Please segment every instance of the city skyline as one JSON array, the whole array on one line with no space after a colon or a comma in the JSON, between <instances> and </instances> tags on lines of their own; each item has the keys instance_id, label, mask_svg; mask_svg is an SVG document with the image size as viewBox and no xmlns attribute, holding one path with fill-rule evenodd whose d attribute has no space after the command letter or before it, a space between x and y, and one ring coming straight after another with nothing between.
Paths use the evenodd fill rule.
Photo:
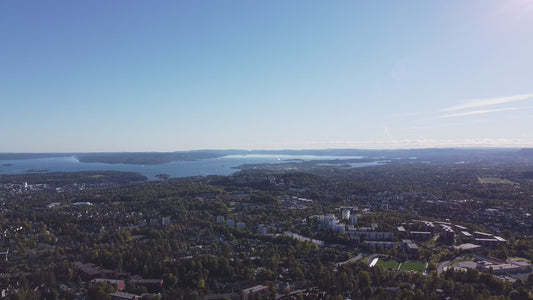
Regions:
<instances>
[{"instance_id":1,"label":"city skyline","mask_svg":"<svg viewBox=\"0 0 533 300\"><path fill-rule=\"evenodd\" d=\"M127 1L76 3L65 1L0 2L0 95L0 152L159 152L207 149L281 150L286 149L371 149L457 147L533 147L533 85L533 4L530 0L472 1L442 2L410 1L398 3L381 1L369 3L304 1L252 3L245 1L165 1L154 3Z\"/></svg>"}]
</instances>

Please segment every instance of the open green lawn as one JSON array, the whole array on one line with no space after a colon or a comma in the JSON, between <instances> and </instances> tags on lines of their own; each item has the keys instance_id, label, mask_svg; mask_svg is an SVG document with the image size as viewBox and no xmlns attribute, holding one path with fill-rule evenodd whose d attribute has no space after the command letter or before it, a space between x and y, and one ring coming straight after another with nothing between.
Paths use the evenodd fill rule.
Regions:
<instances>
[{"instance_id":1,"label":"open green lawn","mask_svg":"<svg viewBox=\"0 0 533 300\"><path fill-rule=\"evenodd\" d=\"M383 266L384 269L388 269L397 270L399 265L400 264L396 261L394 260L385 260L379 259L379 262L378 260L377 265L379 265Z\"/></svg>"},{"instance_id":2,"label":"open green lawn","mask_svg":"<svg viewBox=\"0 0 533 300\"><path fill-rule=\"evenodd\" d=\"M402 263L400 270L408 271L412 270L413 271L418 271L423 272L425 271L426 263L422 262L411 262L410 261Z\"/></svg>"}]
</instances>

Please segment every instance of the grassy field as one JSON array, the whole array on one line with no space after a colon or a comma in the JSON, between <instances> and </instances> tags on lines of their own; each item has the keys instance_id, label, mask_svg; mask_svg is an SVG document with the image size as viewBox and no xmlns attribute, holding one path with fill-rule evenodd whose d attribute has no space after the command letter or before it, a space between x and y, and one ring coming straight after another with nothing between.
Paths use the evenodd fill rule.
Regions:
<instances>
[{"instance_id":1,"label":"grassy field","mask_svg":"<svg viewBox=\"0 0 533 300\"><path fill-rule=\"evenodd\" d=\"M426 263L420 262L408 262L410 261L401 264L400 270L408 271L412 270L413 271L417 271L423 272L425 271Z\"/></svg>"},{"instance_id":2,"label":"grassy field","mask_svg":"<svg viewBox=\"0 0 533 300\"><path fill-rule=\"evenodd\" d=\"M397 261L393 260L384 260L380 259L377 263L377 265L380 265L384 267L382 268L388 269L397 270L399 265L399 264Z\"/></svg>"}]
</instances>

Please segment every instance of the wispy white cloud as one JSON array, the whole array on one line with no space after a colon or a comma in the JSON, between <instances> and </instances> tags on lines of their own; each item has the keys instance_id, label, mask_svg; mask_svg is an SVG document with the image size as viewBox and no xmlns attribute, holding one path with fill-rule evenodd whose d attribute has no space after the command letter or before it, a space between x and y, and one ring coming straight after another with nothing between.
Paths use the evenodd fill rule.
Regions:
<instances>
[{"instance_id":1,"label":"wispy white cloud","mask_svg":"<svg viewBox=\"0 0 533 300\"><path fill-rule=\"evenodd\" d=\"M471 109L481 108L510 103L514 102L525 101L523 100L533 99L533 93L531 94L525 94L502 97L494 98L489 98L470 100L464 103L442 109L441 112L450 112Z\"/></svg>"},{"instance_id":2,"label":"wispy white cloud","mask_svg":"<svg viewBox=\"0 0 533 300\"><path fill-rule=\"evenodd\" d=\"M516 110L516 108L512 107L503 107L505 108L492 109L480 110L466 111L455 113L443 115L438 118L449 118L467 116L485 114L498 112L505 111L509 111Z\"/></svg>"}]
</instances>

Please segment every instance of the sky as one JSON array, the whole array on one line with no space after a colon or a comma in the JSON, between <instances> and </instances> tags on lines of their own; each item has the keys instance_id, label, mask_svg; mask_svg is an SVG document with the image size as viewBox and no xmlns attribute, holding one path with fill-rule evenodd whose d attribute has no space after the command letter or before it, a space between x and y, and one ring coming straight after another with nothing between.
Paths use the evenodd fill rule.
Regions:
<instances>
[{"instance_id":1,"label":"sky","mask_svg":"<svg viewBox=\"0 0 533 300\"><path fill-rule=\"evenodd\" d=\"M311 0L233 1L226 0L164 1L100 0L84 1L0 1L0 152L50 152L173 151L203 149L275 149L481 147L533 147L533 0L384 1L315 1Z\"/></svg>"}]
</instances>

